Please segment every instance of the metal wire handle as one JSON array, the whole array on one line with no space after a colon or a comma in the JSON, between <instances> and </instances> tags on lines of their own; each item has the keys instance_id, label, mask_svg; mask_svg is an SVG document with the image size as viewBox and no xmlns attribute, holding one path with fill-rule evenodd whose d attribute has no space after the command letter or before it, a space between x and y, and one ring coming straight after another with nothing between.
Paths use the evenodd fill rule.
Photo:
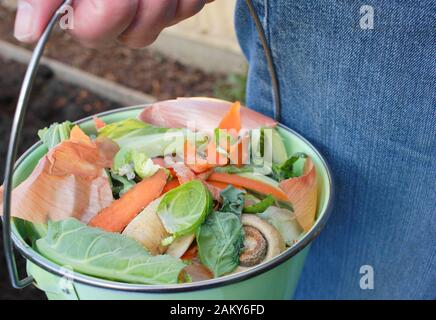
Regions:
<instances>
[{"instance_id":1,"label":"metal wire handle","mask_svg":"<svg viewBox=\"0 0 436 320\"><path fill-rule=\"evenodd\" d=\"M33 278L30 276L21 280L18 275L11 236L11 200L13 176L18 147L20 141L24 118L28 105L30 94L39 65L42 54L51 32L62 13L62 8L67 5L71 4L72 0L66 0L58 9L53 16L46 27L34 50L26 72L20 93L14 118L12 126L6 161L3 201L3 234L4 248L7 266L12 286L18 289L24 288L33 282Z\"/></svg>"},{"instance_id":2,"label":"metal wire handle","mask_svg":"<svg viewBox=\"0 0 436 320\"><path fill-rule=\"evenodd\" d=\"M3 234L4 248L8 271L12 286L17 289L24 288L33 282L33 277L29 276L24 279L20 279L19 277L14 254L13 242L11 238L11 200L14 169L25 115L27 110L30 94L44 49L51 33L57 21L62 15L64 6L71 5L73 0L65 0L55 13L47 25L34 50L26 72L20 93L12 126L6 161L3 200ZM266 39L264 30L253 4L252 0L245 0L249 12L253 19L266 57L269 73L271 78L274 102L274 118L280 122L281 104L278 79L276 73L272 55Z\"/></svg>"},{"instance_id":3,"label":"metal wire handle","mask_svg":"<svg viewBox=\"0 0 436 320\"><path fill-rule=\"evenodd\" d=\"M273 57L272 53L265 36L265 31L261 23L258 15L253 4L252 0L245 0L247 6L250 14L254 21L256 29L258 34L264 51L268 69L271 79L272 93L274 101L274 119L279 123L281 119L281 104L280 87L275 66Z\"/></svg>"}]
</instances>

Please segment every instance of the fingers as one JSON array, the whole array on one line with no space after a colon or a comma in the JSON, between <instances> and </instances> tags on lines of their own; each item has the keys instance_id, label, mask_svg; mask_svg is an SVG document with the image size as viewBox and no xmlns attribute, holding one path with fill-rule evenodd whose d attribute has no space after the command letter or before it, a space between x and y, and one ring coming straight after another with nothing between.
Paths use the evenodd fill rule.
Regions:
<instances>
[{"instance_id":1,"label":"fingers","mask_svg":"<svg viewBox=\"0 0 436 320\"><path fill-rule=\"evenodd\" d=\"M97 46L115 40L130 24L135 16L138 5L138 0L109 1L105 0L76 0L74 3L74 27L71 33L81 42L89 46ZM37 41L56 10L62 4L63 0L19 0L17 8L17 14L15 24L14 35L20 41L30 43Z\"/></svg>"},{"instance_id":2,"label":"fingers","mask_svg":"<svg viewBox=\"0 0 436 320\"><path fill-rule=\"evenodd\" d=\"M119 38L120 41L129 46L135 48L140 48L150 44L154 41L162 30L164 28L174 19L177 11L178 0L139 0L138 10L136 16L130 25Z\"/></svg>"},{"instance_id":3,"label":"fingers","mask_svg":"<svg viewBox=\"0 0 436 320\"><path fill-rule=\"evenodd\" d=\"M155 41L161 31L165 28L192 16L199 12L204 6L207 0L140 0L137 14L133 22L125 32L120 36L119 40L128 46L135 48L141 48L150 44Z\"/></svg>"},{"instance_id":4,"label":"fingers","mask_svg":"<svg viewBox=\"0 0 436 320\"><path fill-rule=\"evenodd\" d=\"M109 0L76 0L74 3L74 28L70 31L74 37L87 46L94 47L107 44L112 42L130 25L136 14L138 7L139 0L107 1Z\"/></svg>"},{"instance_id":5,"label":"fingers","mask_svg":"<svg viewBox=\"0 0 436 320\"><path fill-rule=\"evenodd\" d=\"M63 1L61 0L42 1L38 0L19 0L17 7L17 14L15 22L14 35L19 41L30 43L37 41L43 32L47 24L57 9Z\"/></svg>"},{"instance_id":6,"label":"fingers","mask_svg":"<svg viewBox=\"0 0 436 320\"><path fill-rule=\"evenodd\" d=\"M194 15L201 11L201 10L204 6L206 3L214 1L215 0L180 0L178 5L176 17L172 23L173 24L177 23Z\"/></svg>"},{"instance_id":7,"label":"fingers","mask_svg":"<svg viewBox=\"0 0 436 320\"><path fill-rule=\"evenodd\" d=\"M113 42L117 39L131 47L139 48L151 44L163 29L197 13L202 9L204 5L213 0L126 0L120 1L98 0L74 0L74 27L71 31L72 35L85 45L95 47ZM17 39L24 42L34 42L38 40L48 22L63 0L19 0L14 34Z\"/></svg>"}]
</instances>

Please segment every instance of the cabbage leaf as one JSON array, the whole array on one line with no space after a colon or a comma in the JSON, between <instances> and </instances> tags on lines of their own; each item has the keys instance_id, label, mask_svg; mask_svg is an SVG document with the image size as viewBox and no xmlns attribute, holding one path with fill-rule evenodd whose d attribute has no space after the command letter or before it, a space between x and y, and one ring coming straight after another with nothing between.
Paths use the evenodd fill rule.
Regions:
<instances>
[{"instance_id":1,"label":"cabbage leaf","mask_svg":"<svg viewBox=\"0 0 436 320\"><path fill-rule=\"evenodd\" d=\"M143 246L134 240L117 233L109 233L97 228L89 227L73 218L56 222L49 221L47 235L36 241L35 246L37 251L45 257L61 266L69 266L76 272L109 280L131 283L144 284L178 284L179 275L185 265L181 260L167 255L151 256Z\"/></svg>"},{"instance_id":2,"label":"cabbage leaf","mask_svg":"<svg viewBox=\"0 0 436 320\"><path fill-rule=\"evenodd\" d=\"M194 233L203 222L211 210L212 208L212 199L210 193L203 183L197 180L192 180L166 193L159 204L157 211L157 213L168 233L172 235L170 238L164 240L165 244L169 244L175 239L181 236Z\"/></svg>"},{"instance_id":3,"label":"cabbage leaf","mask_svg":"<svg viewBox=\"0 0 436 320\"><path fill-rule=\"evenodd\" d=\"M49 151L51 149L63 141L70 138L71 129L73 128L73 124L69 121L67 121L60 124L58 123L53 123L50 127L42 129L38 131L38 135L40 139Z\"/></svg>"},{"instance_id":4,"label":"cabbage leaf","mask_svg":"<svg viewBox=\"0 0 436 320\"><path fill-rule=\"evenodd\" d=\"M129 133L136 132L141 129L151 127L151 125L139 120L135 119L128 119L106 125L98 131L98 137L106 137L115 140L120 138L124 136Z\"/></svg>"},{"instance_id":5,"label":"cabbage leaf","mask_svg":"<svg viewBox=\"0 0 436 320\"><path fill-rule=\"evenodd\" d=\"M263 212L258 214L258 216L272 225L279 231L285 241L286 245L291 246L298 241L303 233L303 229L299 224L293 212L289 210L273 206L271 206Z\"/></svg>"}]
</instances>

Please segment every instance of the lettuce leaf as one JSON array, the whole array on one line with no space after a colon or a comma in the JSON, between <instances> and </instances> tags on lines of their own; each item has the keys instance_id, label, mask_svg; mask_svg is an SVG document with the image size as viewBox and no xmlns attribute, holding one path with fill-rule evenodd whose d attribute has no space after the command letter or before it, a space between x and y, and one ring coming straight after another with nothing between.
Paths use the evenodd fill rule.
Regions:
<instances>
[{"instance_id":1,"label":"lettuce leaf","mask_svg":"<svg viewBox=\"0 0 436 320\"><path fill-rule=\"evenodd\" d=\"M129 283L146 284L173 284L178 283L179 275L185 265L181 260L167 255L151 256L145 248L134 240L117 233L109 233L97 228L91 228L72 218L56 222L48 221L48 232L46 236L36 241L35 245L38 252L48 259L62 266L69 266L76 272L105 279Z\"/></svg>"},{"instance_id":2,"label":"lettuce leaf","mask_svg":"<svg viewBox=\"0 0 436 320\"><path fill-rule=\"evenodd\" d=\"M152 159L151 159L144 154L134 150L132 153L133 168L136 174L142 179L149 177L150 177L156 173L160 168L160 166L153 163Z\"/></svg>"},{"instance_id":3,"label":"lettuce leaf","mask_svg":"<svg viewBox=\"0 0 436 320\"><path fill-rule=\"evenodd\" d=\"M233 187L233 186L229 185L227 188L222 191L221 192L221 196L223 200L223 203L220 212L230 212L235 214L239 217L241 216L244 205L244 198L245 192L242 191Z\"/></svg>"},{"instance_id":4,"label":"lettuce leaf","mask_svg":"<svg viewBox=\"0 0 436 320\"><path fill-rule=\"evenodd\" d=\"M243 226L241 220L241 216L244 203L244 192L233 187L229 186L220 193L223 199L223 204L219 212L215 212L211 213L197 231L196 240L197 238L198 252L201 263L208 267L216 277L229 273L235 270L239 264L239 257L243 248L244 236Z\"/></svg>"},{"instance_id":5,"label":"lettuce leaf","mask_svg":"<svg viewBox=\"0 0 436 320\"><path fill-rule=\"evenodd\" d=\"M155 133L139 136L134 136L128 135L114 141L120 145L120 149L116 155L114 161L114 169L116 170L124 164L132 161L132 152L135 151L140 153L144 153L147 157L151 158L169 155L174 153L178 154L182 154L184 149L184 132L179 130L177 131L167 131L163 133ZM163 128L157 128L161 129L167 130Z\"/></svg>"},{"instance_id":6,"label":"lettuce leaf","mask_svg":"<svg viewBox=\"0 0 436 320\"><path fill-rule=\"evenodd\" d=\"M141 144L150 140L153 145L153 139L148 139L148 136L154 136L155 139L157 134L159 138L164 138L166 132L175 131L181 131L177 129L155 127L137 119L127 119L107 125L98 131L98 137L106 137L111 139L117 143L121 148L129 147L129 149L136 148L136 146Z\"/></svg>"},{"instance_id":7,"label":"lettuce leaf","mask_svg":"<svg viewBox=\"0 0 436 320\"><path fill-rule=\"evenodd\" d=\"M67 121L60 124L58 123L53 123L50 127L42 129L38 131L38 135L40 139L47 148L49 150L56 146L61 142L70 138L71 129L73 128L73 123Z\"/></svg>"},{"instance_id":8,"label":"lettuce leaf","mask_svg":"<svg viewBox=\"0 0 436 320\"><path fill-rule=\"evenodd\" d=\"M105 125L102 129L100 129L98 133L98 137L105 137L109 138L113 140L120 138L127 134L131 133L132 131L136 131L140 129L151 127L152 126L140 120L134 119L128 119L110 124Z\"/></svg>"},{"instance_id":9,"label":"lettuce leaf","mask_svg":"<svg viewBox=\"0 0 436 320\"><path fill-rule=\"evenodd\" d=\"M208 267L213 273L215 278L231 272L235 270L239 264L239 258L242 248L243 250L244 234L243 227L240 219L236 214L229 212L212 212L198 230L196 235L198 248L198 252L201 263Z\"/></svg>"}]
</instances>

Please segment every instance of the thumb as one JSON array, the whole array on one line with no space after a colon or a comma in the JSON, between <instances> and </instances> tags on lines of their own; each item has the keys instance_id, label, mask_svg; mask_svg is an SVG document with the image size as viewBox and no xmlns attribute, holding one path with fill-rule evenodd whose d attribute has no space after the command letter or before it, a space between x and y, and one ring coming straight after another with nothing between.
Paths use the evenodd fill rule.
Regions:
<instances>
[{"instance_id":1,"label":"thumb","mask_svg":"<svg viewBox=\"0 0 436 320\"><path fill-rule=\"evenodd\" d=\"M42 1L40 0L18 0L17 13L15 22L14 35L17 40L24 42L31 43L37 41L43 32L47 24L55 12L63 1L59 0Z\"/></svg>"}]
</instances>

